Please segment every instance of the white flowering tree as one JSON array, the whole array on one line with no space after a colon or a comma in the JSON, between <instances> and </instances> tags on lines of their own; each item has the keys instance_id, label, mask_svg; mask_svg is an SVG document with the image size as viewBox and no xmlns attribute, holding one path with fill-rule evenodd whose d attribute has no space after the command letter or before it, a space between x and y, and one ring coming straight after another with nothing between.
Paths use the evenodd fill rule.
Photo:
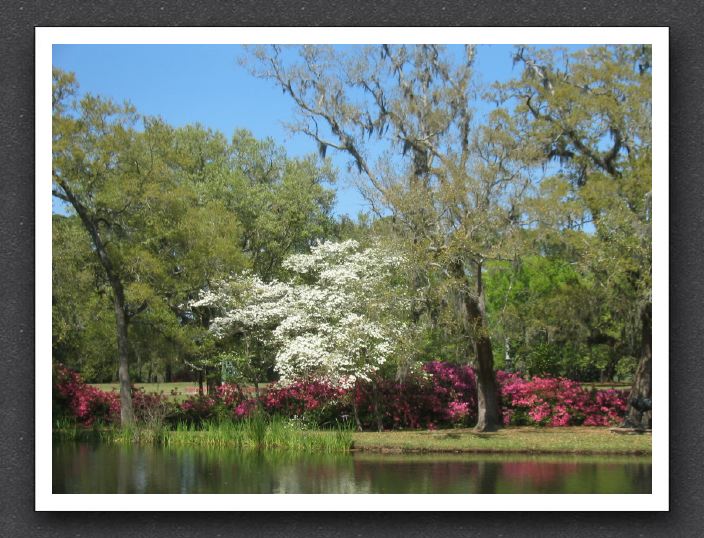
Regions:
<instances>
[{"instance_id":1,"label":"white flowering tree","mask_svg":"<svg viewBox=\"0 0 704 538\"><path fill-rule=\"evenodd\" d=\"M190 302L189 307L193 310L206 310L210 319L209 330L228 350L215 358L225 377L239 385L240 382L253 383L258 395L260 383L266 379L266 373L272 366L275 350L273 346L272 332L285 316L284 301L290 290L290 285L278 282L265 283L257 276L250 273L244 273L225 280L217 282L208 289L201 291L197 300Z\"/></svg>"},{"instance_id":2,"label":"white flowering tree","mask_svg":"<svg viewBox=\"0 0 704 538\"><path fill-rule=\"evenodd\" d=\"M219 284L211 290L203 291L192 307L207 307L218 313L209 329L221 339L239 334L245 342L256 343L259 354L270 352L281 384L303 379L318 379L349 388L359 380L370 380L381 367L399 354L410 329L405 320L411 305L403 279L399 276L404 257L378 246L363 249L354 239L342 242L324 242L312 247L310 253L289 256L282 265L292 275L288 282L275 281L265 282L255 275L245 273Z\"/></svg>"}]
</instances>

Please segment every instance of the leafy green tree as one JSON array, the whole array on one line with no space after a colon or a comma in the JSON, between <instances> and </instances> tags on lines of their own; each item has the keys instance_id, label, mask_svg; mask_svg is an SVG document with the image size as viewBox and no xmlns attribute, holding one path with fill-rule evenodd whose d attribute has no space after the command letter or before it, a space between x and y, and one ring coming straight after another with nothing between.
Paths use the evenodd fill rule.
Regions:
<instances>
[{"instance_id":1,"label":"leafy green tree","mask_svg":"<svg viewBox=\"0 0 704 538\"><path fill-rule=\"evenodd\" d=\"M531 141L515 130L510 116L498 110L481 130L472 129L471 81L474 47L466 46L460 54L436 45L400 46L383 45L346 53L331 47L301 46L297 60L280 46L252 49L253 74L273 80L294 100L301 114L301 121L292 127L316 139L322 155L330 148L346 153L352 160L351 166L367 181L361 187L376 214L390 217L407 244L410 259L416 264L415 288L426 294L413 307L418 322L438 289L442 292L443 310L452 310L456 331L474 356L478 376L479 408L477 430L488 431L500 427L492 345L487 323L483 274L488 260L516 257L520 248L523 228L521 204L531 185L521 163L531 152Z\"/></svg>"},{"instance_id":2,"label":"leafy green tree","mask_svg":"<svg viewBox=\"0 0 704 538\"><path fill-rule=\"evenodd\" d=\"M247 130L237 130L228 145L220 135L220 152L227 157L206 187L202 195L219 202L240 221L242 232L239 241L239 246L247 261L247 268L267 282L282 275L282 261L290 254L307 251L312 244L334 233L335 224L332 215L334 192L330 187L335 181L335 173L330 163L313 156L289 158L283 147L277 146L271 139L257 140ZM197 332L195 336L203 345L196 347L187 359L190 366L198 372L199 380L205 379L212 389L222 377L223 368L234 363L233 355L223 342L215 344L207 333ZM249 346L244 346L239 357L247 355L248 381L258 384L269 379L272 371L266 358L266 351L253 343ZM185 315L193 316L191 327L197 326L206 329L211 323L213 312L207 308L186 309ZM191 142L187 154L196 164L202 161L203 148ZM258 368L250 367L255 363L260 363Z\"/></svg>"},{"instance_id":3,"label":"leafy green tree","mask_svg":"<svg viewBox=\"0 0 704 538\"><path fill-rule=\"evenodd\" d=\"M651 427L651 315L652 305L651 194L652 190L651 97L652 75L650 46L594 46L572 53L518 47L514 60L523 67L521 77L499 88L505 98L511 100L521 121L522 130L540 145L550 166L558 166L564 178L563 184L568 198L583 204L584 213L594 230L595 239L585 251L584 264L608 291L610 303L616 311L624 304L629 305L631 324L639 326L640 358L629 401L630 407L626 423L633 426Z\"/></svg>"},{"instance_id":4,"label":"leafy green tree","mask_svg":"<svg viewBox=\"0 0 704 538\"><path fill-rule=\"evenodd\" d=\"M178 163L184 152L175 131L158 119L140 118L129 104L121 105L90 95L74 100L77 86L74 76L54 69L53 103L53 154L52 181L53 195L66 203L78 217L90 242L90 247L98 261L113 305L119 365L121 420L123 425L134 422L128 364L129 352L128 323L147 309L176 311L191 291L199 288L211 278L245 264L237 242L241 229L236 217L218 200L202 197L193 184L194 174L200 173L207 179L210 159L203 160L198 167L189 170ZM206 140L212 137L201 130L199 136Z\"/></svg>"},{"instance_id":5,"label":"leafy green tree","mask_svg":"<svg viewBox=\"0 0 704 538\"><path fill-rule=\"evenodd\" d=\"M231 143L220 133L192 124L176 130L158 119L141 117L128 105L119 105L90 95L75 101L76 84L72 74L54 71L54 196L67 203L68 214L54 217L68 224L55 234L55 282L55 355L91 376L104 380L111 358L119 355L121 365L129 358L133 375L150 380L159 371L168 379L173 369L187 363L214 383L220 370L216 356L219 352L207 330L210 320L208 311L192 312L185 303L213 280L246 267L268 280L281 272L282 259L291 253L307 251L310 245L334 232L333 206L335 173L330 164L313 156L293 160L270 140L258 141L246 130L237 131ZM106 296L118 301L118 348L114 354L104 342L106 311L101 311L101 318L87 315L105 303ZM81 269L82 278L73 281L66 276Z\"/></svg>"},{"instance_id":6,"label":"leafy green tree","mask_svg":"<svg viewBox=\"0 0 704 538\"><path fill-rule=\"evenodd\" d=\"M54 215L52 229L52 282L52 349L54 359L74 369L81 371L85 378L98 381L111 381L115 374L114 359L116 352L114 337L114 315L101 295L103 284L102 270L85 236L85 231L77 217Z\"/></svg>"},{"instance_id":7,"label":"leafy green tree","mask_svg":"<svg viewBox=\"0 0 704 538\"><path fill-rule=\"evenodd\" d=\"M287 157L283 147L276 146L270 138L259 142L246 130L237 130L229 150L231 157L230 174L219 195L230 210L237 214L243 228L241 244L251 263L252 270L266 281L280 275L281 265L285 257L293 253L306 251L317 241L327 237L334 231L334 220L332 216L335 194L330 187L337 179L330 161L320 161L314 156L295 159Z\"/></svg>"},{"instance_id":8,"label":"leafy green tree","mask_svg":"<svg viewBox=\"0 0 704 538\"><path fill-rule=\"evenodd\" d=\"M633 353L619 312L614 309L594 275L582 271L577 260L565 252L526 256L517 264L501 262L492 264L487 270L487 296L490 324L497 337L495 348L504 359L502 367L532 374L561 375L580 380L613 380L620 359ZM576 235L584 241L589 241L589 235L583 232Z\"/></svg>"},{"instance_id":9,"label":"leafy green tree","mask_svg":"<svg viewBox=\"0 0 704 538\"><path fill-rule=\"evenodd\" d=\"M53 359L81 372L85 380L93 382L110 382L117 378L114 312L109 307L110 290L102 269L77 215L54 214L53 219L53 308ZM172 374L183 368L184 360L193 361L195 357L210 351L207 329L183 322L181 309L177 306L172 308L159 300L131 319L129 327L130 376L133 381L142 382L160 379L171 381Z\"/></svg>"}]
</instances>

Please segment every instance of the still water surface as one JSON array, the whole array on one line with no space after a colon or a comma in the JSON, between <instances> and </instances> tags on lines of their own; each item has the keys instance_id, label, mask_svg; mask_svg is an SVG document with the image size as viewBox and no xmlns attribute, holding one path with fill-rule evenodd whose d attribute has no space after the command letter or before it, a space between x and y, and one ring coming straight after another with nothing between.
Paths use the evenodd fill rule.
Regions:
<instances>
[{"instance_id":1,"label":"still water surface","mask_svg":"<svg viewBox=\"0 0 704 538\"><path fill-rule=\"evenodd\" d=\"M95 443L55 442L53 450L53 493L62 493L650 493L652 472L650 457L615 457L435 454L297 454L281 452L243 452L225 449L152 447L127 447Z\"/></svg>"}]
</instances>

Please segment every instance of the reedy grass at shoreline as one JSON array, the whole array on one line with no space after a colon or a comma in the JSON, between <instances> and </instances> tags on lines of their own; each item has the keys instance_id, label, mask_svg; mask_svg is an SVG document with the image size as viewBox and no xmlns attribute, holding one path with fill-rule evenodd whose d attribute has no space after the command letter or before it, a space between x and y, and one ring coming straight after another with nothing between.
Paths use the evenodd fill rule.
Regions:
<instances>
[{"instance_id":1,"label":"reedy grass at shoreline","mask_svg":"<svg viewBox=\"0 0 704 538\"><path fill-rule=\"evenodd\" d=\"M54 438L63 441L73 440L78 441L98 440L104 442L120 444L157 444L166 446L229 447L245 450L278 450L325 453L344 452L349 451L352 445L352 431L344 426L326 430L307 430L284 419L274 417L269 419L257 416L237 421L216 421L204 423L198 427L184 423L179 423L171 430L161 425L146 426L142 425L124 428L108 427L88 429L64 424L54 430Z\"/></svg>"},{"instance_id":2,"label":"reedy grass at shoreline","mask_svg":"<svg viewBox=\"0 0 704 538\"><path fill-rule=\"evenodd\" d=\"M253 418L235 422L208 422L199 427L182 423L170 430L163 427L141 427L124 429L110 428L86 429L61 423L54 433L55 439L85 441L91 440L127 444L158 444L177 447L230 447L245 450L255 449L329 453L353 451L392 453L455 452L464 453L613 455L650 455L652 451L652 438L650 434L636 435L621 435L610 432L608 428L588 427L561 427L557 428L511 427L492 433L476 433L468 429L371 432L354 432L345 427L328 430L312 430L304 429L286 420L275 417L271 419Z\"/></svg>"},{"instance_id":3,"label":"reedy grass at shoreline","mask_svg":"<svg viewBox=\"0 0 704 538\"><path fill-rule=\"evenodd\" d=\"M220 446L248 449L280 450L327 453L348 451L352 445L352 432L344 427L328 430L308 430L292 425L284 420L276 418L266 421L254 418L236 422L206 423L199 429L186 425L177 425L176 429L164 433L163 443L168 446L202 446L215 447Z\"/></svg>"}]
</instances>

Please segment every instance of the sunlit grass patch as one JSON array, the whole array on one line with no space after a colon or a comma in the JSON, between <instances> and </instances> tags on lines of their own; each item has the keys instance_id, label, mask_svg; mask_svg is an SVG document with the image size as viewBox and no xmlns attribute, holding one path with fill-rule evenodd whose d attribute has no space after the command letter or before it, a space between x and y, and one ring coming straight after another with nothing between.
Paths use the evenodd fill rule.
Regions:
<instances>
[{"instance_id":1,"label":"sunlit grass patch","mask_svg":"<svg viewBox=\"0 0 704 538\"><path fill-rule=\"evenodd\" d=\"M650 454L652 450L652 438L650 434L624 436L612 433L608 428L588 427L510 427L491 433L477 433L470 429L419 431L359 432L354 434L354 448L362 450L394 450L426 452L486 452L531 453L616 454Z\"/></svg>"}]
</instances>

